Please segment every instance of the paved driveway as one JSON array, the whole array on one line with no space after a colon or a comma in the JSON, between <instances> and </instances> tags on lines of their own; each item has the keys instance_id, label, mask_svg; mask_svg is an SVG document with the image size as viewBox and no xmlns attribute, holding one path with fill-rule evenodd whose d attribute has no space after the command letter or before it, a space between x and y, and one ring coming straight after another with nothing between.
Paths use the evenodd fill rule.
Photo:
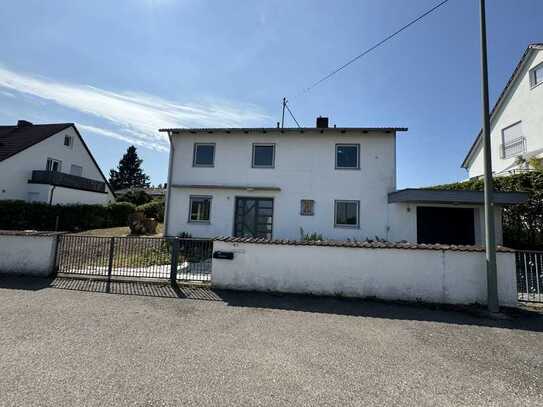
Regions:
<instances>
[{"instance_id":1,"label":"paved driveway","mask_svg":"<svg viewBox=\"0 0 543 407\"><path fill-rule=\"evenodd\" d=\"M540 315L524 315L511 321L490 321L458 312L429 310L421 307L296 296L280 296L182 289L176 293L168 287L131 284L115 284L109 290L120 294L105 294L105 284L65 280L45 281L0 278L0 405L102 406L201 405L217 406L312 405L410 405L414 406L477 405L543 405L543 320Z\"/></svg>"}]
</instances>

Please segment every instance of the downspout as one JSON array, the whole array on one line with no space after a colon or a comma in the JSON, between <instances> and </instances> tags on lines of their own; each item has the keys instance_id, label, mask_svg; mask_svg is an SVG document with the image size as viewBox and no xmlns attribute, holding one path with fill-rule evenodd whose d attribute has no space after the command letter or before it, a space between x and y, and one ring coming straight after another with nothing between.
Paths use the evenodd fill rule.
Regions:
<instances>
[{"instance_id":1,"label":"downspout","mask_svg":"<svg viewBox=\"0 0 543 407\"><path fill-rule=\"evenodd\" d=\"M49 204L51 207L53 200L53 196L56 186L57 185L53 185L50 192Z\"/></svg>"},{"instance_id":2,"label":"downspout","mask_svg":"<svg viewBox=\"0 0 543 407\"><path fill-rule=\"evenodd\" d=\"M165 226L164 233L165 237L169 236L169 214L171 198L171 186L172 172L174 156L174 144L172 139L172 135L170 131L168 131L168 136L170 144L169 160L168 171L167 183L166 200L165 214L164 221Z\"/></svg>"}]
</instances>

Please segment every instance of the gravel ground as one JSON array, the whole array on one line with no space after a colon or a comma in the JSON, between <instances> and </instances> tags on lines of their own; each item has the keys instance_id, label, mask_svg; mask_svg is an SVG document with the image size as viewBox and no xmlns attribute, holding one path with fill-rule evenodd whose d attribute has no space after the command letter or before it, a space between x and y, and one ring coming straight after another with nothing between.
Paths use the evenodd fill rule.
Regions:
<instances>
[{"instance_id":1,"label":"gravel ground","mask_svg":"<svg viewBox=\"0 0 543 407\"><path fill-rule=\"evenodd\" d=\"M107 294L105 284L63 279L51 281L0 277L0 405L5 406L218 406L406 405L411 406L486 405L520 406L543 405L543 316L539 311L518 313L512 320L490 320L464 313L431 309L415 306L311 297L209 291L205 289L182 289L175 291L166 286L120 283L108 287L113 294Z\"/></svg>"}]
</instances>

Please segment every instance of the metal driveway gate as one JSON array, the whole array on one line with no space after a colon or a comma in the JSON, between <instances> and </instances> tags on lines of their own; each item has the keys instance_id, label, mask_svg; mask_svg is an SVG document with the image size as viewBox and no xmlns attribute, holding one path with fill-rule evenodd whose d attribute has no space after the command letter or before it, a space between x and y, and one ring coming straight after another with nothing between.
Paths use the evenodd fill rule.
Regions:
<instances>
[{"instance_id":1,"label":"metal driveway gate","mask_svg":"<svg viewBox=\"0 0 543 407\"><path fill-rule=\"evenodd\" d=\"M516 265L517 287L519 301L538 302L543 303L543 251L517 251L515 255L516 257Z\"/></svg>"},{"instance_id":2,"label":"metal driveway gate","mask_svg":"<svg viewBox=\"0 0 543 407\"><path fill-rule=\"evenodd\" d=\"M101 237L78 235L61 235L59 239L56 256L56 268L58 273L87 276L106 277L115 277L137 279L168 279L174 281L211 281L211 274L212 240L205 239L139 237Z\"/></svg>"}]
</instances>

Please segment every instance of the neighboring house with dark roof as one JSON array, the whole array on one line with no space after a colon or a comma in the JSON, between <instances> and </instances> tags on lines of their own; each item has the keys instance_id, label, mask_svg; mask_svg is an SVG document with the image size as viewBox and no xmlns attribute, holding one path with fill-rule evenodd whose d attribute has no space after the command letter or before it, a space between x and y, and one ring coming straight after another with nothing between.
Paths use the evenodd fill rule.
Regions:
<instances>
[{"instance_id":1,"label":"neighboring house with dark roof","mask_svg":"<svg viewBox=\"0 0 543 407\"><path fill-rule=\"evenodd\" d=\"M0 200L12 199L60 204L82 203L93 204L111 202L115 200L115 195L76 127L73 123L35 124L20 119L17 125L0 126Z\"/></svg>"},{"instance_id":2,"label":"neighboring house with dark roof","mask_svg":"<svg viewBox=\"0 0 543 407\"><path fill-rule=\"evenodd\" d=\"M532 159L543 160L543 43L529 45L523 55L509 80L498 99L491 113L492 168L495 175L505 175L520 171L530 170L528 162ZM479 133L462 163L462 167L468 170L470 178L482 176L484 170L482 140L481 133Z\"/></svg>"},{"instance_id":3,"label":"neighboring house with dark roof","mask_svg":"<svg viewBox=\"0 0 543 407\"><path fill-rule=\"evenodd\" d=\"M166 202L165 235L172 236L188 233L195 237L230 236L245 238L300 240L302 229L305 234L316 233L329 240L354 240L376 239L397 242L434 243L470 245L483 243L484 235L483 197L481 192L455 191L396 190L396 135L406 128L344 128L328 127L328 119L318 118L316 128L256 128L166 129L170 140L170 155ZM497 198L496 218L498 242L501 242L501 206L523 202L527 195L501 193Z\"/></svg>"}]
</instances>

